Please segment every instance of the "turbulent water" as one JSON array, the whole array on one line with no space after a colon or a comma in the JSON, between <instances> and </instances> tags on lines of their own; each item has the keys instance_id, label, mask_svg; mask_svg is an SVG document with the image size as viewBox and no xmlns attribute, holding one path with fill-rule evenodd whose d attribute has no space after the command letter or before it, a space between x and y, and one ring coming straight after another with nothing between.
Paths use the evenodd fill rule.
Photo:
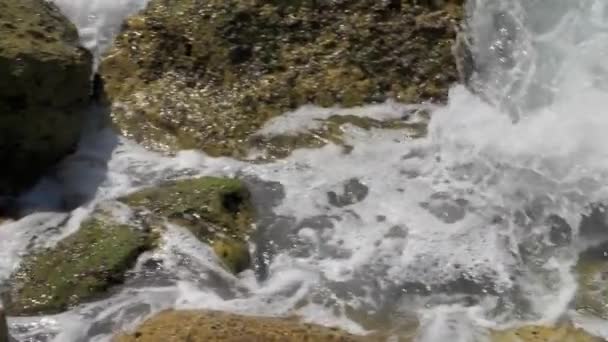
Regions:
<instances>
[{"instance_id":1,"label":"turbulent water","mask_svg":"<svg viewBox=\"0 0 608 342\"><path fill-rule=\"evenodd\" d=\"M483 328L503 326L522 321L549 322L568 316L590 331L608 337L607 321L584 319L570 310L577 285L571 270L581 250L608 237L608 227L581 227L581 214L587 213L593 205L608 200L608 150L603 139L608 131L608 0L479 0L468 2L470 43L476 66L470 91L460 84L452 87L447 106L384 104L346 110L305 107L269 123L259 134L299 131L314 124L311 118L339 114L399 117L421 108L432 112L428 137L414 140L401 131L346 129L347 143L355 147L349 155L333 144L317 150L299 150L287 159L263 165L210 157L188 150L171 157L154 154L93 124L83 137L81 149L21 200L36 213L0 228L0 279L6 279L19 262L20 254L35 245L49 244L74 231L97 203L167 179L205 175L235 175L250 181L260 216L251 246L255 256L255 270L234 276L221 269L211 251L179 227L170 227L159 250L142 256L130 280L107 300L85 305L56 316L9 319L12 332L19 341L107 341L113 332L130 328L152 313L165 308L207 308L266 315L298 315L311 322L339 326L358 333L371 329L398 329L417 317L421 320L419 341L484 341ZM85 45L98 54L107 47L125 15L144 6L144 0L55 0L80 28ZM63 204L87 202L69 213L56 212Z\"/></svg>"}]
</instances>

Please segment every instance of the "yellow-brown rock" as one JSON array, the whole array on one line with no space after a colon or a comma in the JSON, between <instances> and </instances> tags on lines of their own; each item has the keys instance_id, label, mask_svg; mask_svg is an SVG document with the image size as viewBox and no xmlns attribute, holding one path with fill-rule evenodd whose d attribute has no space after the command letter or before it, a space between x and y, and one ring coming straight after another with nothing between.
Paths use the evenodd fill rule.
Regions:
<instances>
[{"instance_id":1,"label":"yellow-brown rock","mask_svg":"<svg viewBox=\"0 0 608 342\"><path fill-rule=\"evenodd\" d=\"M155 316L141 325L134 333L118 335L113 342L269 342L379 342L384 340L377 337L356 336L337 329L302 323L292 319L251 317L212 311L166 311Z\"/></svg>"},{"instance_id":2,"label":"yellow-brown rock","mask_svg":"<svg viewBox=\"0 0 608 342\"><path fill-rule=\"evenodd\" d=\"M331 1L297 0L293 1L193 0L152 0L143 12L127 21L122 32L100 67L107 97L112 104L112 120L123 134L154 150L171 151L182 149L199 149L215 156L243 156L248 148L247 140L269 119L306 104L313 104L324 107L350 107L383 101L390 97L408 103L445 100L449 86L458 80L456 63L452 53L452 45L456 38L457 26L463 12L461 1L388 1L366 0Z\"/></svg>"}]
</instances>

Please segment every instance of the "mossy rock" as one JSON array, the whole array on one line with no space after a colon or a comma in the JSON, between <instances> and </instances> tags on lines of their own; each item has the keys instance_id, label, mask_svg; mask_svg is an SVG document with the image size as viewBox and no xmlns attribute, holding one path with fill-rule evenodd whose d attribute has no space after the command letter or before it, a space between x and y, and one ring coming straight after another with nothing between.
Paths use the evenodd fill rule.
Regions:
<instances>
[{"instance_id":1,"label":"mossy rock","mask_svg":"<svg viewBox=\"0 0 608 342\"><path fill-rule=\"evenodd\" d=\"M491 342L601 342L605 341L604 339L591 335L583 330L575 327L569 324L565 324L565 325L553 327L545 326L528 326L502 331L492 333Z\"/></svg>"},{"instance_id":2,"label":"mossy rock","mask_svg":"<svg viewBox=\"0 0 608 342\"><path fill-rule=\"evenodd\" d=\"M603 318L608 320L608 253L608 244L604 244L585 252L580 256L579 261L575 269L578 277L579 285L576 300L576 307L579 312Z\"/></svg>"},{"instance_id":3,"label":"mossy rock","mask_svg":"<svg viewBox=\"0 0 608 342\"><path fill-rule=\"evenodd\" d=\"M113 285L123 282L126 271L133 267L139 255L154 246L153 234L135 229L129 226L110 223L93 218L83 223L78 231L58 243L55 247L38 252L26 257L10 281L10 290L5 302L7 314L15 316L59 313L82 302L96 298Z\"/></svg>"},{"instance_id":4,"label":"mossy rock","mask_svg":"<svg viewBox=\"0 0 608 342\"><path fill-rule=\"evenodd\" d=\"M51 2L40 0L0 0L0 80L0 162L3 166L0 171L0 194L12 194L30 185L51 166L75 148L79 139L84 117L83 110L88 103L90 95L90 78L92 70L92 55L79 45L77 30L59 11Z\"/></svg>"},{"instance_id":5,"label":"mossy rock","mask_svg":"<svg viewBox=\"0 0 608 342\"><path fill-rule=\"evenodd\" d=\"M253 211L250 201L250 194L245 184L239 180L233 179L210 177L190 179L168 182L155 187L144 189L120 199L124 203L134 208L144 209L157 216L188 229L200 240L211 245L218 256L232 272L237 273L250 266L250 258L247 239L252 227Z\"/></svg>"},{"instance_id":6,"label":"mossy rock","mask_svg":"<svg viewBox=\"0 0 608 342\"><path fill-rule=\"evenodd\" d=\"M381 101L391 97L403 102L443 101L451 84L457 80L457 69L451 50L456 34L456 26L462 15L462 4L454 1L428 2L360 0L334 1L152 0L143 12L129 19L100 67L107 97L112 103L112 119L123 134L154 150L200 149L214 156L222 155L240 157L246 154L248 139L269 119L305 104L349 107Z\"/></svg>"},{"instance_id":7,"label":"mossy rock","mask_svg":"<svg viewBox=\"0 0 608 342\"><path fill-rule=\"evenodd\" d=\"M270 318L245 316L213 311L165 311L146 321L132 334L125 334L115 337L114 342L155 342L159 341L184 342L228 342L251 341L278 342L302 342L306 341L323 342L376 342L385 341L385 339L352 335L338 329L302 323L292 319Z\"/></svg>"}]
</instances>

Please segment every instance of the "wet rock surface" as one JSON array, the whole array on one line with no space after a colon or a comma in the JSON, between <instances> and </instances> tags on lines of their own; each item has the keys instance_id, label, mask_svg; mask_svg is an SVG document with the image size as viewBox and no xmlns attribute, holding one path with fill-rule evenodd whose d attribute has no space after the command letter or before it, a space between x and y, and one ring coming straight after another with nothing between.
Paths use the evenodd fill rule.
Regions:
<instances>
[{"instance_id":1,"label":"wet rock surface","mask_svg":"<svg viewBox=\"0 0 608 342\"><path fill-rule=\"evenodd\" d=\"M26 0L22 1L0 0L0 80L0 162L3 166L0 172L0 195L11 195L30 185L51 166L76 148L84 118L83 110L87 104L90 94L89 80L92 68L92 58L90 52L79 46L77 30L59 11L52 3L41 0Z\"/></svg>"},{"instance_id":2,"label":"wet rock surface","mask_svg":"<svg viewBox=\"0 0 608 342\"><path fill-rule=\"evenodd\" d=\"M604 243L583 253L580 258L575 270L578 276L579 286L576 298L576 307L578 311L587 314L608 319L608 244Z\"/></svg>"},{"instance_id":3,"label":"wet rock surface","mask_svg":"<svg viewBox=\"0 0 608 342\"><path fill-rule=\"evenodd\" d=\"M211 245L219 258L229 270L235 273L242 271L250 266L250 258L247 240L248 236L252 229L253 210L250 201L250 194L245 184L239 180L213 177L195 178L170 182L142 190L125 197L120 200L137 210L144 210L158 219L165 220L188 229L200 240Z\"/></svg>"},{"instance_id":4,"label":"wet rock surface","mask_svg":"<svg viewBox=\"0 0 608 342\"><path fill-rule=\"evenodd\" d=\"M243 156L247 150L249 137L269 119L305 104L313 104L325 107L338 106L350 107L384 100L390 97L402 102L441 101L445 99L449 85L457 80L457 72L451 48L456 35L456 26L462 15L462 2L447 1L429 2L352 0L346 1L207 1L181 0L176 2L153 0L140 15L130 18L100 67L108 99L113 103L112 113L115 124L123 134L155 150L170 151L192 148L200 149L212 155Z\"/></svg>"},{"instance_id":5,"label":"wet rock surface","mask_svg":"<svg viewBox=\"0 0 608 342\"><path fill-rule=\"evenodd\" d=\"M404 136L411 138L418 138L426 135L426 128L428 118L418 114L412 121L410 117L399 119L380 120L365 116L345 115L334 115L324 120L315 120L319 127L297 132L290 132L286 134L268 134L264 132L258 132L248 137L246 144L251 153L247 158L257 161L270 161L287 157L296 149L307 148L311 149L323 147L330 142L343 147L344 153L350 153L353 147L346 142L345 131L348 126L369 131L374 129L393 130L400 130L404 132Z\"/></svg>"},{"instance_id":6,"label":"wet rock surface","mask_svg":"<svg viewBox=\"0 0 608 342\"><path fill-rule=\"evenodd\" d=\"M5 297L6 310L9 315L16 316L59 313L82 302L98 298L112 286L123 282L126 273L135 263L140 254L154 247L154 235L150 232L142 231L130 226L109 222L104 219L92 218L82 224L78 231L62 240L54 247L35 252L24 259L19 268L11 277L9 293Z\"/></svg>"},{"instance_id":7,"label":"wet rock surface","mask_svg":"<svg viewBox=\"0 0 608 342\"><path fill-rule=\"evenodd\" d=\"M339 207L343 207L347 206L363 201L367 196L369 192L369 188L362 183L358 179L354 178L349 180L343 184L343 190L339 193L332 191L327 193L329 203L334 206Z\"/></svg>"}]
</instances>

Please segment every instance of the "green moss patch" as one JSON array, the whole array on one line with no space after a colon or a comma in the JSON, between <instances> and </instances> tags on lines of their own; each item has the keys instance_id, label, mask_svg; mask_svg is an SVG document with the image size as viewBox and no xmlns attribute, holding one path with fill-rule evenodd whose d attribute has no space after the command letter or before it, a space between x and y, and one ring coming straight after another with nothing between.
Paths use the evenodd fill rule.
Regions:
<instances>
[{"instance_id":1,"label":"green moss patch","mask_svg":"<svg viewBox=\"0 0 608 342\"><path fill-rule=\"evenodd\" d=\"M6 307L8 314L17 316L22 315L49 314L61 312L84 301L95 298L112 286L123 281L127 270L133 267L139 255L153 247L154 241L151 234L139 231L128 226L109 223L93 219L83 223L78 231L58 243L55 247L38 252L25 258L17 272L12 276L10 294Z\"/></svg>"}]
</instances>

